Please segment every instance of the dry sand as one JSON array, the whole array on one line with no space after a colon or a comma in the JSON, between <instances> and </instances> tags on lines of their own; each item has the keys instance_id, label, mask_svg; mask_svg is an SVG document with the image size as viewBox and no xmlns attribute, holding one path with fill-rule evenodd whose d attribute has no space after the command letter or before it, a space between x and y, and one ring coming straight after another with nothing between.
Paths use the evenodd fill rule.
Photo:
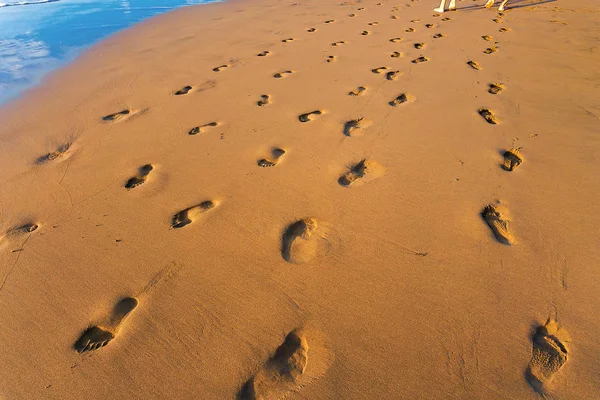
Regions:
<instances>
[{"instance_id":1,"label":"dry sand","mask_svg":"<svg viewBox=\"0 0 600 400\"><path fill-rule=\"evenodd\" d=\"M600 197L599 8L596 0L514 1L503 15L481 7L484 2L458 1L458 11L434 16L438 1L236 1L186 8L155 18L106 40L26 94L0 110L1 181L0 202L0 396L5 399L223 399L242 397L325 399L600 399L600 245Z\"/></svg>"}]
</instances>

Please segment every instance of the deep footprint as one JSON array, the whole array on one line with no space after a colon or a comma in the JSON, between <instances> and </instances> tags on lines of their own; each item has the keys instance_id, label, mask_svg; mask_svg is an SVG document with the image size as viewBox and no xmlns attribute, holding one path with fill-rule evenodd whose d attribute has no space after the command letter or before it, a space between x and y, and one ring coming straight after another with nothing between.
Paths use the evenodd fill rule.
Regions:
<instances>
[{"instance_id":1,"label":"deep footprint","mask_svg":"<svg viewBox=\"0 0 600 400\"><path fill-rule=\"evenodd\" d=\"M230 67L230 65L225 64L214 68L213 69L214 72L218 72L222 71L222 70Z\"/></svg>"},{"instance_id":2,"label":"deep footprint","mask_svg":"<svg viewBox=\"0 0 600 400\"><path fill-rule=\"evenodd\" d=\"M102 118L104 121L113 122L123 119L124 119L124 117L128 116L133 112L129 109L127 109L111 114L107 115Z\"/></svg>"},{"instance_id":3,"label":"deep footprint","mask_svg":"<svg viewBox=\"0 0 600 400\"><path fill-rule=\"evenodd\" d=\"M216 122L212 122L204 125L195 127L191 129L188 133L190 135L195 135L199 133L203 133L205 132L207 128L215 127L219 124Z\"/></svg>"},{"instance_id":4,"label":"deep footprint","mask_svg":"<svg viewBox=\"0 0 600 400\"><path fill-rule=\"evenodd\" d=\"M308 113L302 114L298 117L298 118L300 122L308 122L313 120L313 116L323 115L321 114L324 113L320 110L316 110Z\"/></svg>"},{"instance_id":5,"label":"deep footprint","mask_svg":"<svg viewBox=\"0 0 600 400\"><path fill-rule=\"evenodd\" d=\"M476 70L482 70L482 68L479 63L475 62L477 61L469 60L467 63L470 67Z\"/></svg>"},{"instance_id":6,"label":"deep footprint","mask_svg":"<svg viewBox=\"0 0 600 400\"><path fill-rule=\"evenodd\" d=\"M481 213L481 215L492 231L498 241L506 245L511 245L516 241L511 231L510 226L511 219L506 208L499 204L490 204L485 207Z\"/></svg>"},{"instance_id":7,"label":"deep footprint","mask_svg":"<svg viewBox=\"0 0 600 400\"><path fill-rule=\"evenodd\" d=\"M409 94L403 93L388 103L390 105L395 107L396 106L415 100Z\"/></svg>"},{"instance_id":8,"label":"deep footprint","mask_svg":"<svg viewBox=\"0 0 600 400\"><path fill-rule=\"evenodd\" d=\"M212 201L206 201L194 206L186 209L179 212L173 216L171 224L172 228L180 228L184 227L193 222L206 212L214 208L217 205Z\"/></svg>"},{"instance_id":9,"label":"deep footprint","mask_svg":"<svg viewBox=\"0 0 600 400\"><path fill-rule=\"evenodd\" d=\"M357 136L362 136L367 128L372 125L372 122L361 117L362 118L353 119L345 122L343 130L343 134L350 137Z\"/></svg>"},{"instance_id":10,"label":"deep footprint","mask_svg":"<svg viewBox=\"0 0 600 400\"><path fill-rule=\"evenodd\" d=\"M486 108L479 108L478 113L490 124L494 124L494 125L498 123L497 119L492 111Z\"/></svg>"},{"instance_id":11,"label":"deep footprint","mask_svg":"<svg viewBox=\"0 0 600 400\"><path fill-rule=\"evenodd\" d=\"M257 56L262 57L270 55L270 52L268 51L264 51L258 54L257 55Z\"/></svg>"},{"instance_id":12,"label":"deep footprint","mask_svg":"<svg viewBox=\"0 0 600 400\"><path fill-rule=\"evenodd\" d=\"M189 93L192 89L192 86L186 86L181 89L180 89L173 94L175 95L185 95Z\"/></svg>"},{"instance_id":13,"label":"deep footprint","mask_svg":"<svg viewBox=\"0 0 600 400\"><path fill-rule=\"evenodd\" d=\"M125 186L126 189L132 189L141 185L145 183L150 173L153 169L153 166L151 164L147 164L139 168L138 175L129 179L126 183Z\"/></svg>"},{"instance_id":14,"label":"deep footprint","mask_svg":"<svg viewBox=\"0 0 600 400\"><path fill-rule=\"evenodd\" d=\"M570 340L568 332L563 328L559 328L557 322L550 318L543 326L538 326L533 337L533 344L532 357L526 372L526 377L531 386L539 393L543 395L548 384L552 381L556 374L568 361L569 353L568 349L565 344Z\"/></svg>"},{"instance_id":15,"label":"deep footprint","mask_svg":"<svg viewBox=\"0 0 600 400\"><path fill-rule=\"evenodd\" d=\"M261 98L262 99L257 102L258 107L259 106L264 106L268 104L270 104L270 96L265 94L260 96Z\"/></svg>"},{"instance_id":16,"label":"deep footprint","mask_svg":"<svg viewBox=\"0 0 600 400\"><path fill-rule=\"evenodd\" d=\"M385 168L374 161L363 159L358 163L351 167L349 172L346 173L339 178L338 183L343 186L349 186L353 184L365 183L373 180L381 176L385 173Z\"/></svg>"},{"instance_id":17,"label":"deep footprint","mask_svg":"<svg viewBox=\"0 0 600 400\"><path fill-rule=\"evenodd\" d=\"M446 35L442 33L439 33L434 35L433 36L434 39L442 38L446 37Z\"/></svg>"},{"instance_id":18,"label":"deep footprint","mask_svg":"<svg viewBox=\"0 0 600 400\"><path fill-rule=\"evenodd\" d=\"M488 92L491 94L497 94L503 90L504 90L504 86L501 84L489 84L489 87Z\"/></svg>"},{"instance_id":19,"label":"deep footprint","mask_svg":"<svg viewBox=\"0 0 600 400\"><path fill-rule=\"evenodd\" d=\"M280 148L276 148L272 150L272 157L268 158L261 159L257 161L258 166L263 167L272 167L278 164L278 163L281 159L286 153L287 152L283 149Z\"/></svg>"},{"instance_id":20,"label":"deep footprint","mask_svg":"<svg viewBox=\"0 0 600 400\"><path fill-rule=\"evenodd\" d=\"M416 59L412 60L412 63L418 64L419 63L423 63L429 61L429 58L425 57L426 56L421 56Z\"/></svg>"},{"instance_id":21,"label":"deep footprint","mask_svg":"<svg viewBox=\"0 0 600 400\"><path fill-rule=\"evenodd\" d=\"M386 70L387 69L389 68L385 66L381 67L380 67L372 69L371 72L376 73L374 74L379 74Z\"/></svg>"},{"instance_id":22,"label":"deep footprint","mask_svg":"<svg viewBox=\"0 0 600 400\"><path fill-rule=\"evenodd\" d=\"M520 165L523 161L523 159L520 152L520 148L513 147L509 150L505 151L503 154L504 161L502 165L502 168L508 171L512 171Z\"/></svg>"},{"instance_id":23,"label":"deep footprint","mask_svg":"<svg viewBox=\"0 0 600 400\"><path fill-rule=\"evenodd\" d=\"M395 71L391 71L386 73L386 79L392 81L390 80L395 80L400 76L403 74L399 71L397 70Z\"/></svg>"},{"instance_id":24,"label":"deep footprint","mask_svg":"<svg viewBox=\"0 0 600 400\"><path fill-rule=\"evenodd\" d=\"M400 37L396 37L396 38L389 39L390 42L395 43L399 42L403 40L404 39Z\"/></svg>"},{"instance_id":25,"label":"deep footprint","mask_svg":"<svg viewBox=\"0 0 600 400\"><path fill-rule=\"evenodd\" d=\"M75 350L79 353L95 350L105 346L111 341L117 337L119 328L126 318L138 305L138 300L132 297L128 297L121 300L115 307L109 322L106 326L96 325L86 329L74 345Z\"/></svg>"},{"instance_id":26,"label":"deep footprint","mask_svg":"<svg viewBox=\"0 0 600 400\"><path fill-rule=\"evenodd\" d=\"M294 72L290 70L286 70L286 71L279 72L274 74L273 77L276 78L282 78L293 73Z\"/></svg>"}]
</instances>

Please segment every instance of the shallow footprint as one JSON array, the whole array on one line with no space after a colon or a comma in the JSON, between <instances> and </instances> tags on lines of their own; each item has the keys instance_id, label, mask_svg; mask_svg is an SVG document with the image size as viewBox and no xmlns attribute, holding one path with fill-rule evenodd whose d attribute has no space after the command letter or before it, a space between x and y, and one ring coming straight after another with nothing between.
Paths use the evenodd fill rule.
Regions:
<instances>
[{"instance_id":1,"label":"shallow footprint","mask_svg":"<svg viewBox=\"0 0 600 400\"><path fill-rule=\"evenodd\" d=\"M88 351L92 351L105 346L117 336L119 328L126 318L138 305L138 300L132 297L128 297L121 300L115 307L109 322L106 326L97 325L86 329L74 345L75 350L80 353Z\"/></svg>"},{"instance_id":2,"label":"shallow footprint","mask_svg":"<svg viewBox=\"0 0 600 400\"><path fill-rule=\"evenodd\" d=\"M274 148L272 151L272 157L270 158L266 158L258 160L257 164L261 167L272 167L278 164L278 163L286 152L284 149L278 148Z\"/></svg>"},{"instance_id":3,"label":"shallow footprint","mask_svg":"<svg viewBox=\"0 0 600 400\"><path fill-rule=\"evenodd\" d=\"M532 357L526 372L526 377L531 386L539 393L543 395L545 390L545 386L551 382L555 375L565 364L568 360L569 352L565 344L571 339L568 333L564 328L559 328L557 322L550 318L543 326L538 326L533 337L533 346Z\"/></svg>"},{"instance_id":4,"label":"shallow footprint","mask_svg":"<svg viewBox=\"0 0 600 400\"><path fill-rule=\"evenodd\" d=\"M406 32L410 32L408 33L413 32L416 30L413 28L408 28L404 31Z\"/></svg>"},{"instance_id":5,"label":"shallow footprint","mask_svg":"<svg viewBox=\"0 0 600 400\"><path fill-rule=\"evenodd\" d=\"M333 361L333 355L323 344L316 332L303 329L297 329L287 335L283 343L277 349L275 353L255 375L246 382L238 395L239 400L271 400L288 398L292 393L300 390L325 374Z\"/></svg>"},{"instance_id":6,"label":"shallow footprint","mask_svg":"<svg viewBox=\"0 0 600 400\"><path fill-rule=\"evenodd\" d=\"M397 38L393 38L389 39L390 42L395 43L399 42L403 40L403 38L399 37L395 37Z\"/></svg>"},{"instance_id":7,"label":"shallow footprint","mask_svg":"<svg viewBox=\"0 0 600 400\"><path fill-rule=\"evenodd\" d=\"M222 71L222 70L227 68L231 66L227 64L226 64L213 68L214 73L215 72L218 72Z\"/></svg>"},{"instance_id":8,"label":"shallow footprint","mask_svg":"<svg viewBox=\"0 0 600 400\"><path fill-rule=\"evenodd\" d=\"M494 38L488 35L484 35L483 37L482 35L482 39L486 41L492 41L493 39Z\"/></svg>"},{"instance_id":9,"label":"shallow footprint","mask_svg":"<svg viewBox=\"0 0 600 400\"><path fill-rule=\"evenodd\" d=\"M371 160L363 159L358 163L351 167L349 172L346 173L339 178L338 183L343 186L349 186L353 184L366 183L378 178L385 173L385 168L376 162Z\"/></svg>"},{"instance_id":10,"label":"shallow footprint","mask_svg":"<svg viewBox=\"0 0 600 400\"><path fill-rule=\"evenodd\" d=\"M497 47L493 46L493 47L488 48L482 52L486 53L484 54L490 54L494 53L498 50Z\"/></svg>"},{"instance_id":11,"label":"shallow footprint","mask_svg":"<svg viewBox=\"0 0 600 400\"><path fill-rule=\"evenodd\" d=\"M478 113L490 124L496 124L499 122L498 121L492 111L486 108L479 108Z\"/></svg>"},{"instance_id":12,"label":"shallow footprint","mask_svg":"<svg viewBox=\"0 0 600 400\"><path fill-rule=\"evenodd\" d=\"M434 35L433 36L434 39L442 38L446 37L446 35L442 33L439 33Z\"/></svg>"},{"instance_id":13,"label":"shallow footprint","mask_svg":"<svg viewBox=\"0 0 600 400\"><path fill-rule=\"evenodd\" d=\"M385 66L381 67L380 67L372 69L371 72L376 73L374 74L379 74L386 70L387 69L389 68Z\"/></svg>"},{"instance_id":14,"label":"shallow footprint","mask_svg":"<svg viewBox=\"0 0 600 400\"><path fill-rule=\"evenodd\" d=\"M73 143L67 143L62 145L56 150L56 151L48 153L44 155L37 158L36 160L36 164L43 164L57 159L64 156L71 147Z\"/></svg>"},{"instance_id":15,"label":"shallow footprint","mask_svg":"<svg viewBox=\"0 0 600 400\"><path fill-rule=\"evenodd\" d=\"M327 57L326 62L331 63L335 61L336 61L336 57L332 55L331 55Z\"/></svg>"},{"instance_id":16,"label":"shallow footprint","mask_svg":"<svg viewBox=\"0 0 600 400\"><path fill-rule=\"evenodd\" d=\"M209 200L201 203L197 205L186 209L179 212L173 216L171 224L172 228L181 228L193 222L203 214L212 209L217 205L214 202Z\"/></svg>"},{"instance_id":17,"label":"shallow footprint","mask_svg":"<svg viewBox=\"0 0 600 400\"><path fill-rule=\"evenodd\" d=\"M499 31L499 32L503 33L507 32L511 30L512 29L508 28L502 27L504 28L500 28Z\"/></svg>"},{"instance_id":18,"label":"shallow footprint","mask_svg":"<svg viewBox=\"0 0 600 400\"><path fill-rule=\"evenodd\" d=\"M513 147L509 150L505 151L503 154L504 161L502 165L502 168L508 171L512 171L522 163L523 159L520 152L520 148Z\"/></svg>"},{"instance_id":19,"label":"shallow footprint","mask_svg":"<svg viewBox=\"0 0 600 400\"><path fill-rule=\"evenodd\" d=\"M308 122L313 120L313 116L321 115L323 112L320 110L316 110L308 113L302 114L298 117L298 118L300 122Z\"/></svg>"},{"instance_id":20,"label":"shallow footprint","mask_svg":"<svg viewBox=\"0 0 600 400\"><path fill-rule=\"evenodd\" d=\"M138 175L129 179L126 183L125 186L126 189L132 189L141 185L146 182L148 176L153 169L153 167L151 164L147 164L139 168Z\"/></svg>"},{"instance_id":21,"label":"shallow footprint","mask_svg":"<svg viewBox=\"0 0 600 400\"><path fill-rule=\"evenodd\" d=\"M295 40L295 38L286 38L288 39L283 39L282 42L285 43L291 42Z\"/></svg>"},{"instance_id":22,"label":"shallow footprint","mask_svg":"<svg viewBox=\"0 0 600 400\"><path fill-rule=\"evenodd\" d=\"M399 58L403 56L403 53L395 51L396 52L391 53L390 57L395 58Z\"/></svg>"},{"instance_id":23,"label":"shallow footprint","mask_svg":"<svg viewBox=\"0 0 600 400\"><path fill-rule=\"evenodd\" d=\"M366 36L366 35L370 35L370 33L372 32L366 30L362 31L361 35Z\"/></svg>"},{"instance_id":24,"label":"shallow footprint","mask_svg":"<svg viewBox=\"0 0 600 400\"><path fill-rule=\"evenodd\" d=\"M270 104L270 96L265 94L260 96L261 98L262 99L257 102L258 107L259 106L264 106L268 104Z\"/></svg>"},{"instance_id":25,"label":"shallow footprint","mask_svg":"<svg viewBox=\"0 0 600 400\"><path fill-rule=\"evenodd\" d=\"M336 21L334 20L328 20L324 22L327 24L333 23Z\"/></svg>"},{"instance_id":26,"label":"shallow footprint","mask_svg":"<svg viewBox=\"0 0 600 400\"><path fill-rule=\"evenodd\" d=\"M311 260L316 256L317 250L317 244L315 233L318 227L317 219L313 218L305 218L292 224L287 228L282 237L282 256L285 261L292 263L305 263Z\"/></svg>"},{"instance_id":27,"label":"shallow footprint","mask_svg":"<svg viewBox=\"0 0 600 400\"><path fill-rule=\"evenodd\" d=\"M262 57L270 55L270 51L266 51L266 50L262 52L257 54L257 56Z\"/></svg>"},{"instance_id":28,"label":"shallow footprint","mask_svg":"<svg viewBox=\"0 0 600 400\"><path fill-rule=\"evenodd\" d=\"M206 129L211 127L215 127L219 124L216 122L211 122L204 125L195 127L191 129L188 133L190 135L195 135L199 133L204 133Z\"/></svg>"},{"instance_id":29,"label":"shallow footprint","mask_svg":"<svg viewBox=\"0 0 600 400\"><path fill-rule=\"evenodd\" d=\"M128 109L127 109L111 114L107 115L102 118L104 121L113 122L123 119L127 116L129 116L132 112L132 110Z\"/></svg>"},{"instance_id":30,"label":"shallow footprint","mask_svg":"<svg viewBox=\"0 0 600 400\"><path fill-rule=\"evenodd\" d=\"M497 94L503 90L504 90L504 86L501 84L495 84L491 83L493 84L489 84L489 88L488 92L492 94Z\"/></svg>"},{"instance_id":31,"label":"shallow footprint","mask_svg":"<svg viewBox=\"0 0 600 400\"><path fill-rule=\"evenodd\" d=\"M274 74L273 77L276 78L282 78L293 73L294 72L290 70L286 70L286 71L279 72Z\"/></svg>"},{"instance_id":32,"label":"shallow footprint","mask_svg":"<svg viewBox=\"0 0 600 400\"><path fill-rule=\"evenodd\" d=\"M482 70L482 68L479 63L475 62L477 61L469 60L467 63L470 67L476 70Z\"/></svg>"},{"instance_id":33,"label":"shallow footprint","mask_svg":"<svg viewBox=\"0 0 600 400\"><path fill-rule=\"evenodd\" d=\"M429 61L429 58L425 57L426 56L422 56L415 59L411 62L416 64L425 62Z\"/></svg>"},{"instance_id":34,"label":"shallow footprint","mask_svg":"<svg viewBox=\"0 0 600 400\"><path fill-rule=\"evenodd\" d=\"M510 224L511 220L507 209L503 206L499 204L490 204L485 207L481 213L481 216L488 225L494 234L497 240L503 244L510 245L514 243L515 239L510 229Z\"/></svg>"},{"instance_id":35,"label":"shallow footprint","mask_svg":"<svg viewBox=\"0 0 600 400\"><path fill-rule=\"evenodd\" d=\"M317 31L317 28L311 28L307 29L307 32L312 33Z\"/></svg>"},{"instance_id":36,"label":"shallow footprint","mask_svg":"<svg viewBox=\"0 0 600 400\"><path fill-rule=\"evenodd\" d=\"M330 45L336 47L339 46L340 46L346 43L345 41L337 41L339 42L335 42Z\"/></svg>"},{"instance_id":37,"label":"shallow footprint","mask_svg":"<svg viewBox=\"0 0 600 400\"><path fill-rule=\"evenodd\" d=\"M192 89L192 86L186 86L181 89L180 89L173 94L175 95L185 95L189 93Z\"/></svg>"},{"instance_id":38,"label":"shallow footprint","mask_svg":"<svg viewBox=\"0 0 600 400\"><path fill-rule=\"evenodd\" d=\"M367 88L363 86L359 86L358 88L354 90L349 92L348 94L351 96L361 96L367 89Z\"/></svg>"}]
</instances>

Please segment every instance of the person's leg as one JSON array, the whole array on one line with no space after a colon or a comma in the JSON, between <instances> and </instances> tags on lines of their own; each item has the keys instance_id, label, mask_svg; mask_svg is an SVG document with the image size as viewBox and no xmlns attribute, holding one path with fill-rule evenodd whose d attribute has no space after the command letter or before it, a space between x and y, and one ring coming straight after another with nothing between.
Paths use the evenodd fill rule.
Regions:
<instances>
[{"instance_id":1,"label":"person's leg","mask_svg":"<svg viewBox=\"0 0 600 400\"><path fill-rule=\"evenodd\" d=\"M498 9L498 11L504 11L506 3L509 1L507 0L503 0Z\"/></svg>"},{"instance_id":2,"label":"person's leg","mask_svg":"<svg viewBox=\"0 0 600 400\"><path fill-rule=\"evenodd\" d=\"M456 0L451 0L449 6L449 10L452 11L456 10Z\"/></svg>"},{"instance_id":3,"label":"person's leg","mask_svg":"<svg viewBox=\"0 0 600 400\"><path fill-rule=\"evenodd\" d=\"M494 0L488 0L486 4L485 5L486 8L491 8L493 6L494 2Z\"/></svg>"},{"instance_id":4,"label":"person's leg","mask_svg":"<svg viewBox=\"0 0 600 400\"><path fill-rule=\"evenodd\" d=\"M444 8L445 0L441 0L440 6L439 7L434 9L434 11L441 13L445 12L444 11Z\"/></svg>"}]
</instances>

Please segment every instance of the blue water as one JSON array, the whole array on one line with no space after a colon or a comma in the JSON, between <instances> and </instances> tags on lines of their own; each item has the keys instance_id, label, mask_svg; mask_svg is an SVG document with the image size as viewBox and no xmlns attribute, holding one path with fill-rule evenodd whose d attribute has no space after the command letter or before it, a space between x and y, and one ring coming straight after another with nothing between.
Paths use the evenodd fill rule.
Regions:
<instances>
[{"instance_id":1,"label":"blue water","mask_svg":"<svg viewBox=\"0 0 600 400\"><path fill-rule=\"evenodd\" d=\"M71 61L84 49L113 33L148 18L179 7L210 2L220 0L27 0L0 0L0 103L6 102L39 82L45 74Z\"/></svg>"}]
</instances>

